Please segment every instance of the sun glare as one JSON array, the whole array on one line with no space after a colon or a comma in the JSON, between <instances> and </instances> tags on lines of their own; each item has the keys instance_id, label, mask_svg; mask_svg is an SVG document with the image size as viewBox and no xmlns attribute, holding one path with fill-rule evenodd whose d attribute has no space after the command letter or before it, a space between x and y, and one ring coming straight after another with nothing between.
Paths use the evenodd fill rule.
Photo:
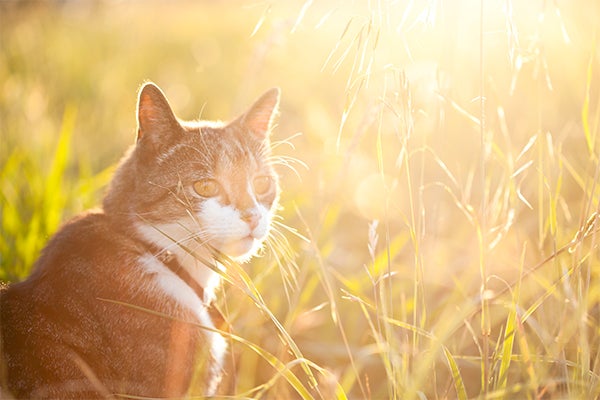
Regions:
<instances>
[{"instance_id":1,"label":"sun glare","mask_svg":"<svg viewBox=\"0 0 600 400\"><path fill-rule=\"evenodd\" d=\"M600 52L597 37L600 20L599 1L528 0L202 1L163 2L0 1L0 280L14 282L28 277L36 257L63 220L99 204L120 156L135 140L135 93L147 79L159 83L182 120L218 120L241 114L250 100L274 86L281 89L280 111L270 139L281 188L280 204L269 239L258 257L238 269L245 279L230 279L217 297L239 340L231 345L237 369L235 394L240 398L363 398L367 399L508 398L598 398L600 394L600 314L600 265L597 252L597 211L599 206ZM211 195L211 185L197 184L196 192Z\"/></svg>"}]
</instances>

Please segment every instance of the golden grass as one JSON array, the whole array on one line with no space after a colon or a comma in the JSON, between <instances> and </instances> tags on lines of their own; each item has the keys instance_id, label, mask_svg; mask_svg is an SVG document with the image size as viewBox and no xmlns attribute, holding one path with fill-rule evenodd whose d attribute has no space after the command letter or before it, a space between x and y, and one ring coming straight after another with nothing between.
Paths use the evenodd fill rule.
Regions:
<instances>
[{"instance_id":1,"label":"golden grass","mask_svg":"<svg viewBox=\"0 0 600 400\"><path fill-rule=\"evenodd\" d=\"M283 221L300 235L284 232L291 249L287 261L270 252L245 267L247 291L230 284L223 289L223 304L235 326L239 397L368 398L594 398L600 396L598 227L598 129L600 121L598 41L599 6L588 2L431 1L309 2L112 2L55 4L18 2L0 3L0 193L0 279L14 281L26 276L38 251L61 221L99 202L113 166L134 137L135 90L147 78L161 85L182 119L231 117L266 88L280 85L284 97L274 140L293 143L276 149L284 165L295 157L309 167L281 168ZM306 375L310 369L318 386Z\"/></svg>"}]
</instances>

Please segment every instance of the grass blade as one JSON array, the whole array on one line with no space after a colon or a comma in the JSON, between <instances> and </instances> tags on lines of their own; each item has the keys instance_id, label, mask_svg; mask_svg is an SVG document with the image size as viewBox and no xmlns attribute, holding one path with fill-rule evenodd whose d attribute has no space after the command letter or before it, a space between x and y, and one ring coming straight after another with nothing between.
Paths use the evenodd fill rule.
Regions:
<instances>
[{"instance_id":1,"label":"grass blade","mask_svg":"<svg viewBox=\"0 0 600 400\"><path fill-rule=\"evenodd\" d=\"M289 367L268 351L257 345L237 335L211 327L209 327L175 318L167 314L149 309L147 308L116 300L103 298L98 298L98 300L127 307L160 317L179 322L187 323L207 331L214 332L244 345L255 352L271 365L281 376L283 376L302 398L306 400L312 400L313 398L308 389L306 389L298 377L293 373ZM345 395L342 390L339 394L341 399L345 399ZM297 359L305 364L310 363L306 359ZM309 364L314 367L314 362Z\"/></svg>"},{"instance_id":2,"label":"grass blade","mask_svg":"<svg viewBox=\"0 0 600 400\"><path fill-rule=\"evenodd\" d=\"M592 135L589 120L590 122L590 93L592 89L593 68L595 60L596 37L594 37L592 48L593 49L588 62L586 73L586 82L585 95L582 108L581 115L582 126L588 149L590 156L594 156L595 139Z\"/></svg>"}]
</instances>

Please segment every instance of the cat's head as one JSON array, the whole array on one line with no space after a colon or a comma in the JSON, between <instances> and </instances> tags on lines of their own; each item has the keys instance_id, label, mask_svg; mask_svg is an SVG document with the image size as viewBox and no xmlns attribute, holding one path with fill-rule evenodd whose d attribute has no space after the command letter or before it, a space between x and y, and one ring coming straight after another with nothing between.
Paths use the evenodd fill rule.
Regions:
<instances>
[{"instance_id":1,"label":"cat's head","mask_svg":"<svg viewBox=\"0 0 600 400\"><path fill-rule=\"evenodd\" d=\"M202 121L185 122L176 118L165 96L155 84L147 83L140 89L137 110L138 133L136 145L119 170L104 204L107 213L119 213L134 223L143 236L157 246L187 257L202 253L202 249L209 245L232 258L243 261L254 255L268 236L279 193L278 178L272 166L269 136L279 101L279 89L270 89L243 114L229 123Z\"/></svg>"}]
</instances>

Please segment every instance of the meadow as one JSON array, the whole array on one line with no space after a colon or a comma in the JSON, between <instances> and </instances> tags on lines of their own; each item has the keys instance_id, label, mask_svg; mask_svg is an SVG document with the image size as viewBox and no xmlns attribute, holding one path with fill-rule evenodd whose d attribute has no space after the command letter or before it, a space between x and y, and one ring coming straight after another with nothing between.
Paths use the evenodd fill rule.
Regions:
<instances>
[{"instance_id":1,"label":"meadow","mask_svg":"<svg viewBox=\"0 0 600 400\"><path fill-rule=\"evenodd\" d=\"M594 1L429 0L313 1L0 1L0 282L24 280L48 238L70 217L98 205L119 159L135 138L135 92L146 79L161 85L179 118L226 119L235 116L270 86L282 89L281 113L273 137L274 151L286 161L279 168L282 190L279 233L263 255L236 269L243 279L224 285L221 303L233 325L233 350L237 366L236 398L303 399L588 399L600 398L600 260L598 256L600 80L600 4Z\"/></svg>"}]
</instances>

